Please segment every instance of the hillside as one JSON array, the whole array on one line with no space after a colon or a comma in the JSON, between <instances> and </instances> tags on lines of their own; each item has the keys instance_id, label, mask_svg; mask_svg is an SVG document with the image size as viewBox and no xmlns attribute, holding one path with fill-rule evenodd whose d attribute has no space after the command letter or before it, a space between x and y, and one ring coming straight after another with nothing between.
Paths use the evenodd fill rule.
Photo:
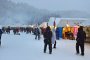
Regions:
<instances>
[{"instance_id":1,"label":"hillside","mask_svg":"<svg viewBox=\"0 0 90 60\"><path fill-rule=\"evenodd\" d=\"M37 23L35 24L40 23L44 21L48 21L50 17L61 17L76 18L89 18L90 16L90 14L84 12L76 11L63 11L51 12L47 10L39 9L29 5L25 3L15 3L11 1L5 0L0 0L0 23L1 25L6 24L4 25L13 24L18 24L16 23L25 24L32 24Z\"/></svg>"}]
</instances>

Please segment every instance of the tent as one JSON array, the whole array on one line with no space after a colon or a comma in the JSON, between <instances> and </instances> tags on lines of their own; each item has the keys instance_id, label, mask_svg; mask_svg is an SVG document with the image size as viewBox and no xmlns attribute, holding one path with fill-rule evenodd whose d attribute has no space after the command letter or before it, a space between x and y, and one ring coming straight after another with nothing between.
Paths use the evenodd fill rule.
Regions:
<instances>
[{"instance_id":1,"label":"tent","mask_svg":"<svg viewBox=\"0 0 90 60\"><path fill-rule=\"evenodd\" d=\"M48 24L49 26L53 26L53 22L55 21L56 22L56 26L60 27L64 27L68 25L73 27L74 26L79 25L85 21L88 21L88 19L84 18L59 18L51 17L49 20Z\"/></svg>"},{"instance_id":2,"label":"tent","mask_svg":"<svg viewBox=\"0 0 90 60\"><path fill-rule=\"evenodd\" d=\"M40 26L41 27L46 28L47 26L47 22L43 22Z\"/></svg>"},{"instance_id":3,"label":"tent","mask_svg":"<svg viewBox=\"0 0 90 60\"><path fill-rule=\"evenodd\" d=\"M67 38L67 34L65 33L69 33L68 32L74 35L70 38L72 39L76 39L75 38L77 34L78 28L79 25L86 21L88 21L88 19L84 18L59 18L51 17L49 20L48 24L49 26L53 26L54 20L56 23L56 27L60 28L59 29L59 33L60 39L62 37L63 38Z\"/></svg>"},{"instance_id":4,"label":"tent","mask_svg":"<svg viewBox=\"0 0 90 60\"><path fill-rule=\"evenodd\" d=\"M60 20L58 26L60 27L64 27L68 25L73 27L74 26L79 25L88 19L82 18L60 18Z\"/></svg>"}]
</instances>

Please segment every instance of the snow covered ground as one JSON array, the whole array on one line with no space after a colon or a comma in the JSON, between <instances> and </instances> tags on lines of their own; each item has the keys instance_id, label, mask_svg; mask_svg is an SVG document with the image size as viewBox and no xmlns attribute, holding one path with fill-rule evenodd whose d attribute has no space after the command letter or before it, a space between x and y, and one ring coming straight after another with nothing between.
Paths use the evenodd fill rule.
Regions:
<instances>
[{"instance_id":1,"label":"snow covered ground","mask_svg":"<svg viewBox=\"0 0 90 60\"><path fill-rule=\"evenodd\" d=\"M63 39L57 40L57 48L52 50L52 54L49 54L48 49L47 47L47 52L45 53L43 53L43 45L44 45L43 41L43 37L42 36L40 40L35 40L34 38L35 36L31 34L21 33L21 35L13 35L13 33L9 34L3 34L2 37L2 46L0 48L0 60L90 60L90 44L85 44L85 56L77 55L76 56L75 45L76 42L73 40L61 40Z\"/></svg>"}]
</instances>

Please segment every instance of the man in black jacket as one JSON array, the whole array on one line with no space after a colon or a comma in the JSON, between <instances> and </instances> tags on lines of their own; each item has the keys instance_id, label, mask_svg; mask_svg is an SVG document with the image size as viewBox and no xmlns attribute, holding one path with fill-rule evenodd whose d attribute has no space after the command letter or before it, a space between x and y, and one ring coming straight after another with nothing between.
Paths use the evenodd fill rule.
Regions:
<instances>
[{"instance_id":1,"label":"man in black jacket","mask_svg":"<svg viewBox=\"0 0 90 60\"><path fill-rule=\"evenodd\" d=\"M76 46L76 51L78 55L79 53L79 45L81 49L81 55L84 56L84 42L86 39L86 34L83 30L83 27L81 25L78 29L78 31L76 41L77 41Z\"/></svg>"},{"instance_id":2,"label":"man in black jacket","mask_svg":"<svg viewBox=\"0 0 90 60\"><path fill-rule=\"evenodd\" d=\"M48 46L49 44L49 54L53 53L52 52L52 45L51 40L52 36L52 32L49 26L45 29L47 30L44 32L44 53L46 53L47 44Z\"/></svg>"}]
</instances>

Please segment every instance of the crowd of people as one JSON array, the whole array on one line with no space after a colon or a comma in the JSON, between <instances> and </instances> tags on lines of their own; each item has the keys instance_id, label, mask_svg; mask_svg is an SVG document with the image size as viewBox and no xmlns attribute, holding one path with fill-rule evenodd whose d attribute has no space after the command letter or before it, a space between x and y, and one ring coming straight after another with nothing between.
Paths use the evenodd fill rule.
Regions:
<instances>
[{"instance_id":1,"label":"crowd of people","mask_svg":"<svg viewBox=\"0 0 90 60\"><path fill-rule=\"evenodd\" d=\"M52 30L48 25L46 28L35 27L35 28L28 27L24 28L12 28L12 29L9 27L5 29L6 28L0 28L0 46L1 44L1 38L2 34L6 32L9 33L10 33L10 30L13 30L14 34L18 34L20 30L22 32L31 33L32 31L33 35L35 35L35 39L36 39L40 40L40 36L42 33L44 40L44 53L46 53L47 47L48 45L49 47L49 54L52 54L52 47L55 48L56 48L56 40L59 39L57 27L56 30L53 26ZM78 31L76 41L76 53L79 54L80 53L79 50L79 45L81 49L81 55L84 56L84 42L86 39L86 34L83 30L83 28L81 25L78 29ZM57 38L57 36L58 36L58 37Z\"/></svg>"}]
</instances>

